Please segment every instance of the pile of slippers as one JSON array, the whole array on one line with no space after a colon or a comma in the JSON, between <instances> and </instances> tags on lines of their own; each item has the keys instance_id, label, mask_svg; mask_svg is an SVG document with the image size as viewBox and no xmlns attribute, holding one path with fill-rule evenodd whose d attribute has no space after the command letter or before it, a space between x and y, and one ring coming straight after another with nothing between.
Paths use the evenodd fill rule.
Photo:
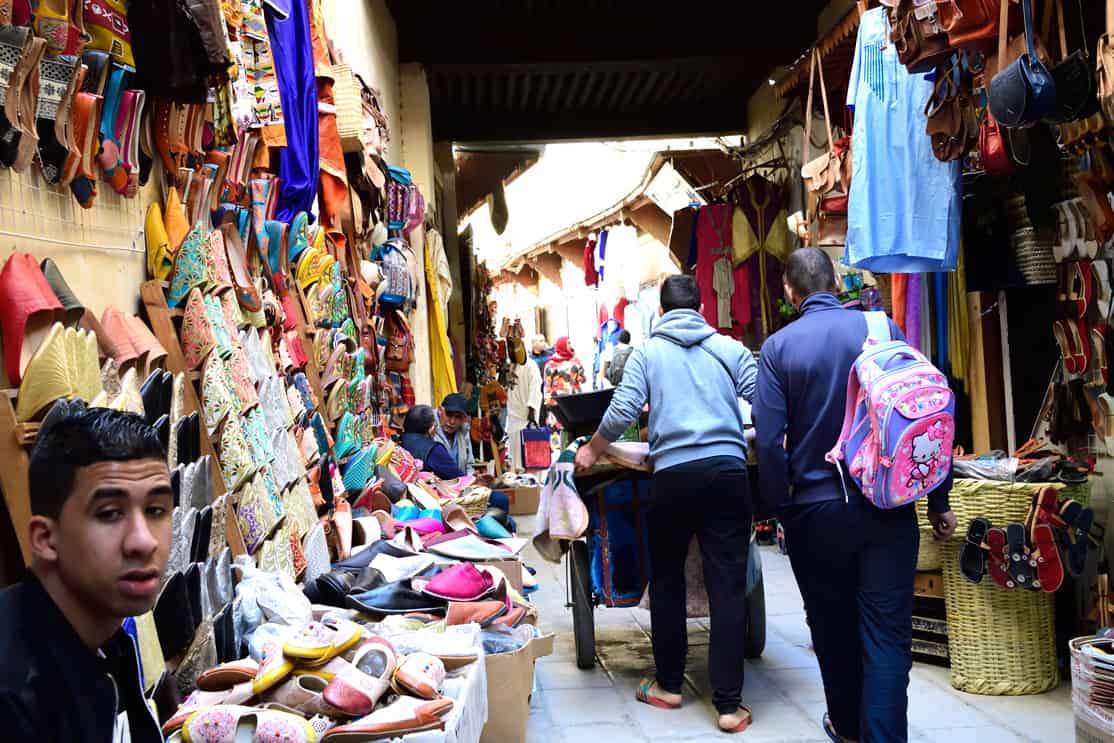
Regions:
<instances>
[{"instance_id":1,"label":"pile of slippers","mask_svg":"<svg viewBox=\"0 0 1114 743\"><path fill-rule=\"evenodd\" d=\"M987 573L998 586L1006 589L1023 588L1035 591L1054 592L1060 588L1067 573L1077 578L1085 569L1094 523L1094 511L1073 500L1060 500L1056 488L1046 487L1034 494L1029 512L1024 523L1011 523L1002 528L994 527L987 518L976 518L970 522L960 556L960 570L968 580L979 584Z\"/></svg>"},{"instance_id":2,"label":"pile of slippers","mask_svg":"<svg viewBox=\"0 0 1114 743\"><path fill-rule=\"evenodd\" d=\"M401 656L386 638L366 635L360 625L349 620L327 617L306 624L284 640L271 642L264 650L262 664L249 658L210 668L198 677L198 688L162 726L168 741L281 740L296 743L313 743L317 741L371 741L442 728L454 701L441 695L446 673L445 664L439 657L421 652Z\"/></svg>"}]
</instances>

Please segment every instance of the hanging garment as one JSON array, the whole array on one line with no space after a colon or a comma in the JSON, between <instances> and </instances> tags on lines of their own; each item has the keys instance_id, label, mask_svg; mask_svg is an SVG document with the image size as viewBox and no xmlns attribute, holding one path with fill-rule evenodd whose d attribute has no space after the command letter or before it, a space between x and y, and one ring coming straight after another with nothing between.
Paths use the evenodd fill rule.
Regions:
<instances>
[{"instance_id":1,"label":"hanging garment","mask_svg":"<svg viewBox=\"0 0 1114 743\"><path fill-rule=\"evenodd\" d=\"M425 268L429 322L429 336L431 368L433 387L433 400L442 401L447 396L457 391L457 385L447 330L447 318L440 297L441 286L435 274L434 261L429 239L425 244Z\"/></svg>"},{"instance_id":2,"label":"hanging garment","mask_svg":"<svg viewBox=\"0 0 1114 743\"><path fill-rule=\"evenodd\" d=\"M751 313L746 288L745 266L733 271L734 289L729 300L731 323L725 327L720 325L717 285L723 286L723 279L716 281L716 263L723 259L729 266L732 261L731 205L725 204L716 204L700 208L696 220L696 230L697 256L695 278L700 289L704 317L711 326L726 334L737 338L742 336L743 330L750 323Z\"/></svg>"},{"instance_id":3,"label":"hanging garment","mask_svg":"<svg viewBox=\"0 0 1114 743\"><path fill-rule=\"evenodd\" d=\"M606 248L608 240L609 231L605 229L600 231L595 248L594 263L598 276L597 284L602 283L605 277Z\"/></svg>"},{"instance_id":4,"label":"hanging garment","mask_svg":"<svg viewBox=\"0 0 1114 743\"><path fill-rule=\"evenodd\" d=\"M445 327L448 328L448 309L454 286L453 280L442 236L436 229L430 229L426 235L426 242L428 253L439 287L438 296L445 321Z\"/></svg>"},{"instance_id":5,"label":"hanging garment","mask_svg":"<svg viewBox=\"0 0 1114 743\"><path fill-rule=\"evenodd\" d=\"M626 319L626 311L631 302L624 296L616 303L612 311L612 317L618 322L621 327L625 329L627 328Z\"/></svg>"},{"instance_id":6,"label":"hanging garment","mask_svg":"<svg viewBox=\"0 0 1114 743\"><path fill-rule=\"evenodd\" d=\"M633 299L637 297L639 275L637 230L634 226L620 224L608 230L607 257L608 270L605 280L601 282L601 288L610 300L617 300L621 298Z\"/></svg>"},{"instance_id":7,"label":"hanging garment","mask_svg":"<svg viewBox=\"0 0 1114 743\"><path fill-rule=\"evenodd\" d=\"M595 264L596 238L591 235L587 240L585 245L583 257L583 266L585 274L585 284L590 287L597 286L599 279Z\"/></svg>"},{"instance_id":8,"label":"hanging garment","mask_svg":"<svg viewBox=\"0 0 1114 743\"><path fill-rule=\"evenodd\" d=\"M348 179L344 156L336 121L333 73L328 49L329 41L325 27L321 0L308 0L308 14L317 88L319 145L320 149L320 223L341 251L345 248L346 238L339 218L348 197Z\"/></svg>"},{"instance_id":9,"label":"hanging garment","mask_svg":"<svg viewBox=\"0 0 1114 743\"><path fill-rule=\"evenodd\" d=\"M934 157L930 138L926 136L924 108L934 86L925 75L911 75L898 60L895 46L890 42L886 8L879 7L862 14L846 102L854 112L853 172L848 209L848 229L844 263L877 272L928 272L955 269L961 222L959 161L941 162Z\"/></svg>"},{"instance_id":10,"label":"hanging garment","mask_svg":"<svg viewBox=\"0 0 1114 743\"><path fill-rule=\"evenodd\" d=\"M271 40L271 50L281 96L286 134L286 146L279 154L280 191L275 219L289 223L298 212L311 212L316 201L320 168L317 85L307 3L289 1L289 14L285 19L275 8L278 0L272 0L265 7L268 34Z\"/></svg>"},{"instance_id":11,"label":"hanging garment","mask_svg":"<svg viewBox=\"0 0 1114 743\"><path fill-rule=\"evenodd\" d=\"M906 319L908 275L899 273L891 274L891 299L893 319L905 338L909 336L908 327Z\"/></svg>"},{"instance_id":12,"label":"hanging garment","mask_svg":"<svg viewBox=\"0 0 1114 743\"><path fill-rule=\"evenodd\" d=\"M538 365L530 359L524 364L515 366L512 370L515 381L514 386L508 391L507 408L507 424L508 444L511 454L513 467L517 472L523 469L522 447L519 443L522 432L530 422L529 409L534 410L535 420L541 416L542 394L541 388L542 384L541 375Z\"/></svg>"},{"instance_id":13,"label":"hanging garment","mask_svg":"<svg viewBox=\"0 0 1114 743\"><path fill-rule=\"evenodd\" d=\"M767 337L780 326L780 315L777 310L777 299L782 296L782 267L791 247L786 218L782 205L784 200L781 187L759 176L752 176L737 188L738 211L754 236L752 254L747 254L745 244L742 250L732 250L737 268L737 286L744 287L747 298L748 317L744 324L749 326L751 321L760 322L761 338ZM734 239L736 221L733 217L732 230ZM744 230L744 243L749 242Z\"/></svg>"},{"instance_id":14,"label":"hanging garment","mask_svg":"<svg viewBox=\"0 0 1114 743\"><path fill-rule=\"evenodd\" d=\"M922 335L922 318L924 317L922 299L922 277L918 274L910 274L907 279L906 290L906 341L918 351L922 349L921 339Z\"/></svg>"},{"instance_id":15,"label":"hanging garment","mask_svg":"<svg viewBox=\"0 0 1114 743\"><path fill-rule=\"evenodd\" d=\"M731 301L735 290L734 277L731 262L728 258L720 258L714 263L713 282L713 287L716 297L717 329L723 330L732 328L731 307Z\"/></svg>"}]
</instances>

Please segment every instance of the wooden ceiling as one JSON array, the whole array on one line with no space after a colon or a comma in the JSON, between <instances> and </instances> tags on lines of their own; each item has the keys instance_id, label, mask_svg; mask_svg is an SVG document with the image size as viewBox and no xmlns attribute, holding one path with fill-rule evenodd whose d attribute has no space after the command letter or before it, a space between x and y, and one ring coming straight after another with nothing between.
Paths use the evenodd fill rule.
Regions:
<instances>
[{"instance_id":1,"label":"wooden ceiling","mask_svg":"<svg viewBox=\"0 0 1114 743\"><path fill-rule=\"evenodd\" d=\"M826 0L784 0L774 3L733 0L707 0L695 5L659 0L518 0L387 0L398 29L400 62L422 62L429 79L434 132L436 139L473 142L542 141L620 137L714 134L739 131L745 126L746 100L776 66L792 63L816 37L816 18Z\"/></svg>"}]
</instances>

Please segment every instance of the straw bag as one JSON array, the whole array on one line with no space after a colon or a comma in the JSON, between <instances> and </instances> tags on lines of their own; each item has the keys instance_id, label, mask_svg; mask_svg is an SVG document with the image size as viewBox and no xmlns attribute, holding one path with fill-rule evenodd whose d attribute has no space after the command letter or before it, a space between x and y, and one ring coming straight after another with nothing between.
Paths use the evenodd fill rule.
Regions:
<instances>
[{"instance_id":1,"label":"straw bag","mask_svg":"<svg viewBox=\"0 0 1114 743\"><path fill-rule=\"evenodd\" d=\"M364 148L363 138L364 126L362 98L359 84L349 65L342 64L333 66L334 87L333 88L337 128L343 152L362 152Z\"/></svg>"},{"instance_id":2,"label":"straw bag","mask_svg":"<svg viewBox=\"0 0 1114 743\"><path fill-rule=\"evenodd\" d=\"M811 140L813 96L814 84L818 71L827 135L826 147L829 150L822 155L805 163L801 169L801 175L807 189L811 192L822 196L833 190L839 181L842 167L841 157L835 151L825 83L820 52L813 48L810 69L810 87L806 105L804 135L802 146L802 161L809 155Z\"/></svg>"}]
</instances>

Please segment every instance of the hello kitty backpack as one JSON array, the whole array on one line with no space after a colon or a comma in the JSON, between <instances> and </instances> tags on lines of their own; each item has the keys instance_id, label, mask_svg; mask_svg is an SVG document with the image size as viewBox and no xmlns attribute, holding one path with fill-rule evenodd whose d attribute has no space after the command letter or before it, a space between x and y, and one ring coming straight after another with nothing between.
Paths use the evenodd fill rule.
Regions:
<instances>
[{"instance_id":1,"label":"hello kitty backpack","mask_svg":"<svg viewBox=\"0 0 1114 743\"><path fill-rule=\"evenodd\" d=\"M868 337L849 374L845 417L839 440L825 458L843 472L843 462L847 463L848 472L869 501L879 508L890 509L909 504L925 496L945 481L951 469L954 434L954 397L945 375L935 368L924 355L904 342L891 339L889 321L884 312L863 312L868 326Z\"/></svg>"}]
</instances>

